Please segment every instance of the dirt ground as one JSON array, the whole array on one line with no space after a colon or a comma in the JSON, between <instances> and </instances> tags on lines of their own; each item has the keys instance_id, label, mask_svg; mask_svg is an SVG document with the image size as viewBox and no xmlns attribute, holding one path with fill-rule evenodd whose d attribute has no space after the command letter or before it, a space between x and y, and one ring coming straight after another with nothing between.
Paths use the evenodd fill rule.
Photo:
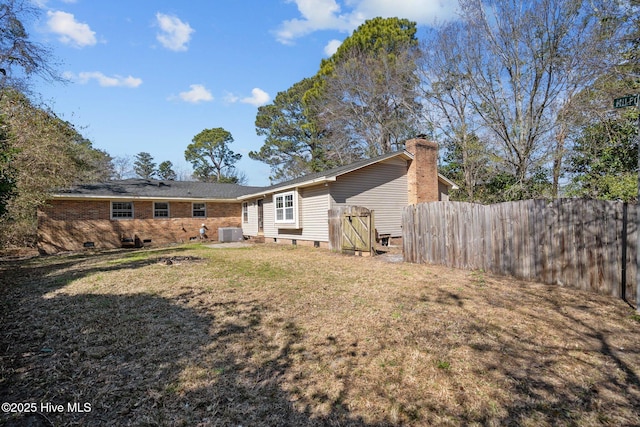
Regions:
<instances>
[{"instance_id":1,"label":"dirt ground","mask_svg":"<svg viewBox=\"0 0 640 427\"><path fill-rule=\"evenodd\" d=\"M321 249L265 244L210 248L204 244L163 248L79 253L40 257L16 256L0 260L0 401L10 404L0 412L0 426L287 426L492 425L557 426L639 425L640 417L640 317L623 301L582 291L519 281L482 272L397 262L394 249L379 257L347 257Z\"/></svg>"}]
</instances>

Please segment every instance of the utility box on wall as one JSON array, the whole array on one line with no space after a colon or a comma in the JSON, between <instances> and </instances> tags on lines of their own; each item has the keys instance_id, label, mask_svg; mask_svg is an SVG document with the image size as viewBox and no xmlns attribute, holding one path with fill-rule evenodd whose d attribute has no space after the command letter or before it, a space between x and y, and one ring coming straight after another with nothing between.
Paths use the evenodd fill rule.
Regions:
<instances>
[{"instance_id":1,"label":"utility box on wall","mask_svg":"<svg viewBox=\"0 0 640 427\"><path fill-rule=\"evenodd\" d=\"M228 227L222 227L218 229L218 240L221 242L234 242L243 241L243 237L242 228Z\"/></svg>"}]
</instances>

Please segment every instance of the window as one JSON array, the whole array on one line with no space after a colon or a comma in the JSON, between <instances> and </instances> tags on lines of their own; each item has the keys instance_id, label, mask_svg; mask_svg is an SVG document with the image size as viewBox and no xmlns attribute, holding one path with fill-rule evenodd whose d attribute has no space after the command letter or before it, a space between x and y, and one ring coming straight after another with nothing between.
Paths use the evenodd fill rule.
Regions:
<instances>
[{"instance_id":1,"label":"window","mask_svg":"<svg viewBox=\"0 0 640 427\"><path fill-rule=\"evenodd\" d=\"M204 203L193 203L192 206L192 216L195 217L206 217L206 204Z\"/></svg>"},{"instance_id":2,"label":"window","mask_svg":"<svg viewBox=\"0 0 640 427\"><path fill-rule=\"evenodd\" d=\"M275 223L287 223L292 224L296 223L295 216L296 205L294 196L296 192L290 192L286 193L278 194L274 196L275 216Z\"/></svg>"},{"instance_id":3,"label":"window","mask_svg":"<svg viewBox=\"0 0 640 427\"><path fill-rule=\"evenodd\" d=\"M133 202L111 202L111 217L114 219L129 218L133 218Z\"/></svg>"},{"instance_id":4,"label":"window","mask_svg":"<svg viewBox=\"0 0 640 427\"><path fill-rule=\"evenodd\" d=\"M248 223L249 222L248 207L248 202L243 202L242 207L243 217L243 221L244 223Z\"/></svg>"},{"instance_id":5,"label":"window","mask_svg":"<svg viewBox=\"0 0 640 427\"><path fill-rule=\"evenodd\" d=\"M167 202L154 202L154 218L169 218L169 203Z\"/></svg>"}]
</instances>

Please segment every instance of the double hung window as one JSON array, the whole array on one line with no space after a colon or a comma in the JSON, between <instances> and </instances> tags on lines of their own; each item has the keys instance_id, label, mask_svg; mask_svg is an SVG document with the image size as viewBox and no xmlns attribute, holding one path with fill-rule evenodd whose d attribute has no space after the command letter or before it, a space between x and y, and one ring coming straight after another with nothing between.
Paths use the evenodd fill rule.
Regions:
<instances>
[{"instance_id":1,"label":"double hung window","mask_svg":"<svg viewBox=\"0 0 640 427\"><path fill-rule=\"evenodd\" d=\"M154 218L169 218L169 203L167 202L154 202Z\"/></svg>"},{"instance_id":2,"label":"double hung window","mask_svg":"<svg viewBox=\"0 0 640 427\"><path fill-rule=\"evenodd\" d=\"M204 203L193 203L192 208L192 216L195 217L206 217L206 204Z\"/></svg>"},{"instance_id":3,"label":"double hung window","mask_svg":"<svg viewBox=\"0 0 640 427\"><path fill-rule=\"evenodd\" d=\"M129 219L133 218L133 202L111 202L111 219Z\"/></svg>"},{"instance_id":4,"label":"double hung window","mask_svg":"<svg viewBox=\"0 0 640 427\"><path fill-rule=\"evenodd\" d=\"M277 223L292 224L296 223L296 212L297 204L295 198L295 192L288 192L274 195L275 217L275 222Z\"/></svg>"},{"instance_id":5,"label":"double hung window","mask_svg":"<svg viewBox=\"0 0 640 427\"><path fill-rule=\"evenodd\" d=\"M242 207L243 221L244 223L248 223L249 221L248 206L248 202L243 202Z\"/></svg>"}]
</instances>

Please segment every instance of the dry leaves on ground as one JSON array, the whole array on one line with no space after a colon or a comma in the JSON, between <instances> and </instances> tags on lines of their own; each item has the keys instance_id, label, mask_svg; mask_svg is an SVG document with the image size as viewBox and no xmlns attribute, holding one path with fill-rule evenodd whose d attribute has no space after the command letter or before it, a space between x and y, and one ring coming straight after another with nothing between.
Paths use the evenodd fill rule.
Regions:
<instances>
[{"instance_id":1,"label":"dry leaves on ground","mask_svg":"<svg viewBox=\"0 0 640 427\"><path fill-rule=\"evenodd\" d=\"M0 400L14 402L91 403L90 413L0 413L0 421L10 425L182 425L186 426L273 425L634 425L640 417L640 323L624 302L600 295L442 267L383 262L375 258L347 257L319 249L262 244L246 248L216 249L196 245L150 250L98 252L0 262L1 283Z\"/></svg>"}]
</instances>

